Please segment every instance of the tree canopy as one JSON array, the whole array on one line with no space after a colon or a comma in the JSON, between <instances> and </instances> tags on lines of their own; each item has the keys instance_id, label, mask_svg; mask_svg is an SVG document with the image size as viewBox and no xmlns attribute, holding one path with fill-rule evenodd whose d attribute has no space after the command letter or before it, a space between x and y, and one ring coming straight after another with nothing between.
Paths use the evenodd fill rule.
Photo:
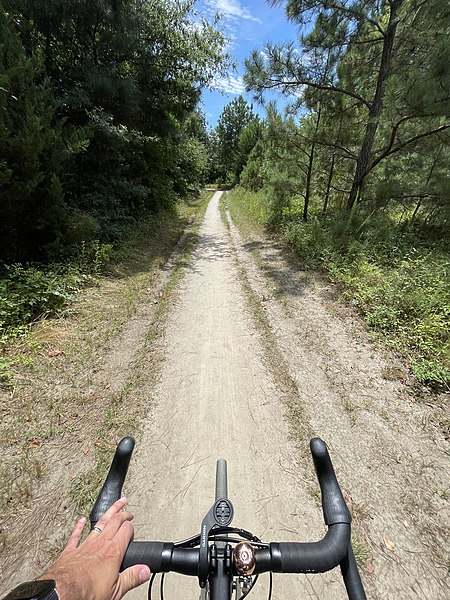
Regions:
<instances>
[{"instance_id":1,"label":"tree canopy","mask_svg":"<svg viewBox=\"0 0 450 600\"><path fill-rule=\"evenodd\" d=\"M241 95L226 105L220 115L216 129L212 134L215 163L212 167L212 175L222 181L234 184L238 182L240 174L259 134L259 118L253 114L252 108Z\"/></svg>"},{"instance_id":2,"label":"tree canopy","mask_svg":"<svg viewBox=\"0 0 450 600\"><path fill-rule=\"evenodd\" d=\"M449 153L450 76L449 45L450 13L439 0L424 2L416 0L359 1L291 0L285 3L287 17L300 26L311 22L313 27L296 42L292 41L280 45L268 44L263 51L255 50L246 62L246 86L260 100L268 90L277 90L283 94L296 96L292 103L293 110L304 114L305 110L320 116L320 124L309 138L310 149L320 144L320 161L315 167L318 178L321 170L333 166L329 189L344 195L347 208L351 210L357 201L387 197L386 172L397 171L395 179L404 178L403 199L419 197L433 203L447 204L439 165ZM411 159L422 172L419 178L427 184L413 190L406 166ZM399 197L398 189L393 191L392 198ZM430 143L436 151L429 153ZM421 155L420 168L416 155Z\"/></svg>"},{"instance_id":3,"label":"tree canopy","mask_svg":"<svg viewBox=\"0 0 450 600\"><path fill-rule=\"evenodd\" d=\"M66 245L94 236L110 240L118 235L121 225L143 211L169 207L176 199L201 185L206 175L205 126L201 118L196 128L192 126L202 87L209 85L215 73L225 71L227 64L223 37L213 24L198 20L191 1L173 2L169 0L45 0L1 0L0 5L0 190L2 197L0 212L0 259L8 261L41 258L60 252Z\"/></svg>"}]
</instances>

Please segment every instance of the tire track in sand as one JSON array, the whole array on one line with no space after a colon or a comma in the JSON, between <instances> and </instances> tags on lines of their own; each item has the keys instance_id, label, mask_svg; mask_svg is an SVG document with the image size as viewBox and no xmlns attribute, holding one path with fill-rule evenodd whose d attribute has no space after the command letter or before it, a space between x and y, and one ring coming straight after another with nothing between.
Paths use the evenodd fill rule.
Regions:
<instances>
[{"instance_id":1,"label":"tire track in sand","mask_svg":"<svg viewBox=\"0 0 450 600\"><path fill-rule=\"evenodd\" d=\"M170 317L166 332L165 359L156 388L149 391L153 399L130 472L127 491L135 517L136 539L180 540L198 532L202 519L214 500L215 459L222 457L228 461L229 495L236 509L233 524L250 530L267 541L311 540L322 536L324 529L321 512L302 485L294 442L289 439L289 430L277 384L264 364L264 352L259 333L253 324L239 280L238 271L227 231L221 221L218 205L221 193L217 192L212 198L199 233L199 243L181 287L179 300ZM339 571L323 576L275 575L273 598L342 598L344 594ZM166 577L166 597L176 600L198 598L199 590L196 579L171 574ZM262 576L252 594L255 600L267 597L267 576ZM135 600L146 597L146 590L140 588L129 595Z\"/></svg>"}]
</instances>

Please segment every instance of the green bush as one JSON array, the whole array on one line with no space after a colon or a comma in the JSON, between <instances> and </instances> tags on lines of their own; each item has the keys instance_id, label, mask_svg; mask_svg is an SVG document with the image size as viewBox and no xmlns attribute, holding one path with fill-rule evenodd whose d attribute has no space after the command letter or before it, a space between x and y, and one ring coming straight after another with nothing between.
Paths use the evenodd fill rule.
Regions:
<instances>
[{"instance_id":1,"label":"green bush","mask_svg":"<svg viewBox=\"0 0 450 600\"><path fill-rule=\"evenodd\" d=\"M345 285L345 296L357 306L371 328L385 339L390 346L410 360L413 372L422 383L438 387L450 384L450 260L445 239L428 235L425 229L414 229L398 224L385 213L374 215L355 214L349 222L348 217L337 212L326 217L312 210L310 219L306 224L297 212L285 210L278 229L301 258L302 265L311 268L324 268L334 280ZM268 223L269 208L265 196L237 189L226 197L234 212L252 215L260 222Z\"/></svg>"},{"instance_id":2,"label":"green bush","mask_svg":"<svg viewBox=\"0 0 450 600\"><path fill-rule=\"evenodd\" d=\"M263 186L264 182L263 178L262 173L261 161L256 159L249 159L249 160L244 167L240 176L240 185L245 188L253 192L260 190Z\"/></svg>"},{"instance_id":3,"label":"green bush","mask_svg":"<svg viewBox=\"0 0 450 600\"><path fill-rule=\"evenodd\" d=\"M109 258L110 246L100 244L96 241L79 245L71 261L66 264L55 264L40 268L36 266L27 267L17 264L3 266L0 281L0 333L4 340L29 326L36 319L44 315L54 315L75 298L76 293L92 280L93 275L98 274Z\"/></svg>"},{"instance_id":4,"label":"green bush","mask_svg":"<svg viewBox=\"0 0 450 600\"><path fill-rule=\"evenodd\" d=\"M6 275L0 282L0 328L3 329L28 323L45 313L54 313L62 307L71 298L68 292L57 280L55 274L49 271L45 272L32 267L27 269L20 265L5 266Z\"/></svg>"},{"instance_id":5,"label":"green bush","mask_svg":"<svg viewBox=\"0 0 450 600\"><path fill-rule=\"evenodd\" d=\"M413 374L421 381L426 383L431 386L436 387L447 386L448 382L450 379L450 369L446 368L442 363L436 360L430 360L422 359L418 361L413 361L412 366Z\"/></svg>"},{"instance_id":6,"label":"green bush","mask_svg":"<svg viewBox=\"0 0 450 600\"><path fill-rule=\"evenodd\" d=\"M99 229L99 225L92 215L85 212L74 212L68 219L67 230L65 234L65 242L68 244L79 244L90 241L96 238Z\"/></svg>"}]
</instances>

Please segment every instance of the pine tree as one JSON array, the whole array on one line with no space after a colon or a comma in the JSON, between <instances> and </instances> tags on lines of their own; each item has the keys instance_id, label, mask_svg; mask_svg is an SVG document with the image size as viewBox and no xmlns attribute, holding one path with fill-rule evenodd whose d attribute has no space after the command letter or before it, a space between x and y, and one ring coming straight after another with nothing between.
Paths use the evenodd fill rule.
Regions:
<instances>
[{"instance_id":1,"label":"pine tree","mask_svg":"<svg viewBox=\"0 0 450 600\"><path fill-rule=\"evenodd\" d=\"M222 181L230 180L232 184L237 183L239 177L242 160L239 156L239 141L241 134L255 119L251 108L240 95L235 99L225 106L219 118L218 124L216 128L218 153L217 159L219 176Z\"/></svg>"},{"instance_id":2,"label":"pine tree","mask_svg":"<svg viewBox=\"0 0 450 600\"><path fill-rule=\"evenodd\" d=\"M324 0L292 0L287 3L287 15L296 23L303 26L309 18L314 20L314 29L301 39L303 54L292 43L280 46L268 45L264 56L255 51L247 62L246 84L260 98L267 89L278 89L283 93L301 92L305 99L304 88L325 98L339 99L345 111L353 110L352 138L344 148L338 140L329 139L328 143L355 164L347 199L347 208L351 210L357 199L361 197L369 175L373 174L380 163L396 153L408 152L424 138L441 134L448 129L449 67L448 53L449 13L437 0L426 3L410 0L389 0L385 2L328 2ZM329 52L332 56L331 69L329 61Z\"/></svg>"},{"instance_id":3,"label":"pine tree","mask_svg":"<svg viewBox=\"0 0 450 600\"><path fill-rule=\"evenodd\" d=\"M46 245L56 240L63 234L66 216L63 193L60 178L64 162L64 147L61 130L61 124L55 123L55 105L49 84L43 74L43 66L38 57L27 55L20 39L15 20L0 7L0 193L2 200L0 206L0 260L7 261L23 260L33 256L42 256Z\"/></svg>"}]
</instances>

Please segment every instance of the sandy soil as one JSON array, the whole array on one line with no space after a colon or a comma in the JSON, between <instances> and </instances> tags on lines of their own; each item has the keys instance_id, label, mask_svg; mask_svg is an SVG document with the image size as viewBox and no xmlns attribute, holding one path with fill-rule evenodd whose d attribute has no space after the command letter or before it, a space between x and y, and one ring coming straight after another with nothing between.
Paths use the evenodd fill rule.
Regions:
<instances>
[{"instance_id":1,"label":"sandy soil","mask_svg":"<svg viewBox=\"0 0 450 600\"><path fill-rule=\"evenodd\" d=\"M402 368L371 345L358 316L337 301L332 286L290 265L273 242L260 238L244 239L229 218L228 228L221 222L218 191L211 201L199 233L199 243L185 274L162 339L157 342L158 361L152 356L145 357L145 337L152 318L147 305L125 324L120 336L98 360L85 388L118 394L124 385L134 384L126 402L148 402L148 409L125 489L136 517L136 539L179 540L198 532L201 521L213 502L215 463L220 456L228 460L229 495L235 507L234 523L269 541L317 539L325 533L308 446L310 436L321 435L329 444L335 468L354 517L354 531L368 593L371 599L438 599L450 597L449 564L449 444L430 418L431 408L414 400L407 385L391 377ZM275 576L273 598L346 598L338 571L321 576ZM199 597L196 580L170 574L166 578L166 597L176 600ZM39 560L31 556L24 571L12 563L3 583L9 586L35 570ZM69 464L59 471L56 490L62 502L72 472ZM251 597L258 599L267 598L267 577L261 577ZM45 540L48 518L33 532L36 539ZM146 589L131 592L130 600L145 599ZM68 514L58 514L63 530L68 528ZM40 493L42 514L46 496L44 481ZM41 564L48 547L43 543L39 553ZM30 532L34 512L27 508ZM23 542L18 528L17 543Z\"/></svg>"},{"instance_id":2,"label":"sandy soil","mask_svg":"<svg viewBox=\"0 0 450 600\"><path fill-rule=\"evenodd\" d=\"M229 492L235 506L235 524L249 529L266 540L309 540L322 536L321 512L314 497L311 466L305 452L310 434L320 435L330 444L337 471L355 516L358 545L367 565L366 582L372 598L443 598L449 591L444 562L448 517L448 447L435 431L425 431L426 408L415 405L402 384L384 379L389 365L367 341L358 319L330 300L330 289L306 280L301 272L293 272L273 245L242 239L232 223L228 233L218 213L219 192L212 199L200 232L200 241L167 330L164 363L156 389L152 390L152 409L133 466L130 481L132 505L137 515L137 539L180 540L198 531L201 520L212 502L215 458L226 457L229 465ZM277 576L273 598L345 598L338 571L323 577ZM265 310L267 325L256 327L241 284L242 272ZM174 598L195 597L196 582L172 575L167 578L167 595ZM287 422L288 407L300 410L302 424L294 430ZM254 598L266 598L267 581L261 581ZM264 276L252 252L256 247L265 271ZM136 591L132 598L144 598L144 592ZM283 386L282 372L291 384Z\"/></svg>"},{"instance_id":3,"label":"sandy soil","mask_svg":"<svg viewBox=\"0 0 450 600\"><path fill-rule=\"evenodd\" d=\"M200 242L183 284L178 304L171 317L166 334L165 361L157 387L153 392L152 408L143 438L138 448L130 480L132 508L137 516L137 539L178 540L199 532L201 521L213 502L215 462L221 456L228 461L229 479L229 494L235 506L235 524L250 530L267 540L290 540L320 537L323 532L319 510L299 481L295 445L290 439L276 383L266 368L259 332L255 329L240 285L232 245L219 215L217 192L210 203L200 233ZM319 579L291 576L276 579L274 598L297 597L301 591L304 597L337 598L342 592L338 577L333 575ZM179 599L197 596L197 582L181 576L171 575L166 578L167 597ZM256 598L267 598L267 581L262 578L258 588L251 593ZM133 594L133 598L144 598L146 591L141 589Z\"/></svg>"}]
</instances>

